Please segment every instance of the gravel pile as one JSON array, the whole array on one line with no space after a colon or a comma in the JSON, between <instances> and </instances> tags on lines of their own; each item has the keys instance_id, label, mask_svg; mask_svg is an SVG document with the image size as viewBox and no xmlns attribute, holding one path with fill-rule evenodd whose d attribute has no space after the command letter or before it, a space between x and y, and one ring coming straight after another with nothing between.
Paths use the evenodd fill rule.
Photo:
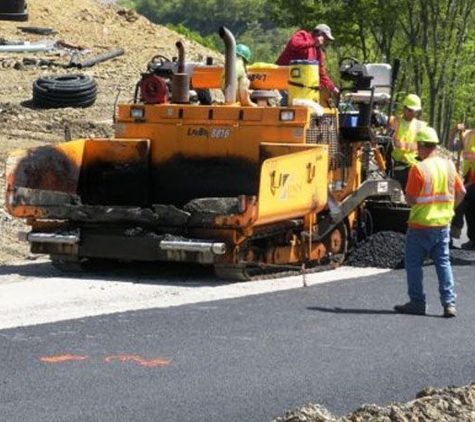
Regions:
<instances>
[{"instance_id":1,"label":"gravel pile","mask_svg":"<svg viewBox=\"0 0 475 422\"><path fill-rule=\"evenodd\" d=\"M289 411L282 417L277 418L272 422L407 422L411 421L424 422L475 422L475 382L468 386L445 388L441 389L427 388L418 393L415 400L403 404L394 403L385 407L374 405L364 405L352 413L340 418L333 415L324 407L314 404L309 404L300 409Z\"/></svg>"},{"instance_id":2,"label":"gravel pile","mask_svg":"<svg viewBox=\"0 0 475 422\"><path fill-rule=\"evenodd\" d=\"M403 268L404 262L405 234L389 231L381 231L369 237L350 252L346 264L351 266L362 267L391 268L389 269Z\"/></svg>"}]
</instances>

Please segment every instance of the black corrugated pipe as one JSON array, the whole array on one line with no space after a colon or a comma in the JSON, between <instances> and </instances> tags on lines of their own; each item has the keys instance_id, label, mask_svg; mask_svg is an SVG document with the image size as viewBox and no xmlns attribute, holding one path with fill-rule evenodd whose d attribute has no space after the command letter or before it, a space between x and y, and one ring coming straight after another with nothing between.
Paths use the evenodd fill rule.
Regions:
<instances>
[{"instance_id":1,"label":"black corrugated pipe","mask_svg":"<svg viewBox=\"0 0 475 422\"><path fill-rule=\"evenodd\" d=\"M225 79L224 88L225 104L232 104L236 102L237 81L236 66L236 46L235 39L233 35L225 26L219 28L219 35L223 40L225 44Z\"/></svg>"}]
</instances>

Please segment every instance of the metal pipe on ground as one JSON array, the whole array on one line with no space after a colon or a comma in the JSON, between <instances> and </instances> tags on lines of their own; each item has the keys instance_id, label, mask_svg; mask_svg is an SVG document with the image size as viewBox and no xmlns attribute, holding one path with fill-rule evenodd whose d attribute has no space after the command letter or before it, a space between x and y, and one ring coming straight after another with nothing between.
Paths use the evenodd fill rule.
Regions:
<instances>
[{"instance_id":1,"label":"metal pipe on ground","mask_svg":"<svg viewBox=\"0 0 475 422\"><path fill-rule=\"evenodd\" d=\"M123 55L126 51L122 48L117 48L108 52L94 57L85 61L74 64L74 66L78 67L80 69L93 66L97 63L103 62L116 57Z\"/></svg>"},{"instance_id":2,"label":"metal pipe on ground","mask_svg":"<svg viewBox=\"0 0 475 422\"><path fill-rule=\"evenodd\" d=\"M55 49L55 41L47 41L45 42L32 44L28 44L22 43L22 44L0 45L0 53L15 53L26 52L30 53L37 52L45 52L50 51Z\"/></svg>"}]
</instances>

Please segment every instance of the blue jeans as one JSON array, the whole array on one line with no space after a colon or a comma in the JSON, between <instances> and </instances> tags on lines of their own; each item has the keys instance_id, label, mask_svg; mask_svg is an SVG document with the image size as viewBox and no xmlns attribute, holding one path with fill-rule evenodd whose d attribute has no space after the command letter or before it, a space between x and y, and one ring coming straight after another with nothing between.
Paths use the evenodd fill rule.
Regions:
<instances>
[{"instance_id":1,"label":"blue jeans","mask_svg":"<svg viewBox=\"0 0 475 422\"><path fill-rule=\"evenodd\" d=\"M456 295L454 289L454 283L452 270L450 262L449 252L450 230L448 226L441 228L436 228L418 229L408 228L405 246L405 265L407 277L408 289L408 294L411 301L416 303L425 305L426 301L423 286L423 270L422 266L425 259L429 256L434 262L439 284L440 299L443 306L448 305L455 305L456 301Z\"/></svg>"}]
</instances>

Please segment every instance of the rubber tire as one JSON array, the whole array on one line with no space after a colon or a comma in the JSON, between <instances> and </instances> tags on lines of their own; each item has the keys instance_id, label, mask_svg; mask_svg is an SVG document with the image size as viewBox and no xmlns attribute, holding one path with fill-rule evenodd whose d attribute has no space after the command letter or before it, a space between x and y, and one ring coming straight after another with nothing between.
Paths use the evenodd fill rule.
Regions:
<instances>
[{"instance_id":1,"label":"rubber tire","mask_svg":"<svg viewBox=\"0 0 475 422\"><path fill-rule=\"evenodd\" d=\"M49 108L80 107L85 108L94 104L97 96L97 84L95 80L85 75L77 74L76 75L48 76L42 77L36 80L33 84L33 101L34 105L40 108Z\"/></svg>"}]
</instances>

